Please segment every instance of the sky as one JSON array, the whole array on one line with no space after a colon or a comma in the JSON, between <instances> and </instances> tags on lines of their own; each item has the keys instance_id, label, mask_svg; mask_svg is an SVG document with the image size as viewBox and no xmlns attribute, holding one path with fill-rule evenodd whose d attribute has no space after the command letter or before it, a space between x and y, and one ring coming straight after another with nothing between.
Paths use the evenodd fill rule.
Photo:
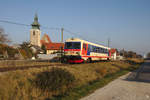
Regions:
<instances>
[{"instance_id":1,"label":"sky","mask_svg":"<svg viewBox=\"0 0 150 100\"><path fill-rule=\"evenodd\" d=\"M50 37L53 42L61 42L61 31L54 28L63 28L67 30L72 31L70 32L64 31L64 40L68 38L75 37L84 39L93 42L107 46L108 42L108 39L110 39L110 47L120 50L122 49L135 51L143 55L144 54L150 51L150 0L0 0L0 20L12 21L13 22L25 24L32 24L36 12L38 14L39 22L42 25L41 30L42 34L47 33ZM23 26L11 24L0 22L0 27L4 28L5 32L7 33L9 37L12 41L12 43L21 43L24 41L29 41L30 36L30 32L31 26ZM48 27L48 29L43 27Z\"/></svg>"}]
</instances>

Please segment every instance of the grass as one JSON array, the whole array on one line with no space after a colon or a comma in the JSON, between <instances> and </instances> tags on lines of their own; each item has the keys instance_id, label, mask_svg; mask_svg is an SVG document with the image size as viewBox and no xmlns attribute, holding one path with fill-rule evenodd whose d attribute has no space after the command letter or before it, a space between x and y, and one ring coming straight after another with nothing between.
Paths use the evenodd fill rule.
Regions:
<instances>
[{"instance_id":1,"label":"grass","mask_svg":"<svg viewBox=\"0 0 150 100\"><path fill-rule=\"evenodd\" d=\"M50 92L44 92L34 86L34 80L40 73L47 72L47 71L52 69L51 67L47 67L35 69L24 70L20 71L21 70L4 73L1 75L0 76L0 100L12 100L12 98L16 100L21 100L19 99L26 100L44 100L47 98L49 98L55 100L71 100L76 100L91 93L96 90L96 89L104 86L113 80L122 75L130 71L137 69L141 62L136 63L132 64L128 63L128 61L118 61L114 62L102 62L83 64L76 64L68 66L63 66L57 67L65 70L71 74L75 77L74 85L73 86L69 91L66 91L60 90L64 92L62 96L62 94L57 92L58 91L53 91L52 95L50 96L46 95ZM61 75L60 76L60 78L63 78ZM59 80L59 77L56 78ZM48 76L48 78L52 78L50 77ZM63 89L66 90L68 89Z\"/></svg>"},{"instance_id":2,"label":"grass","mask_svg":"<svg viewBox=\"0 0 150 100\"><path fill-rule=\"evenodd\" d=\"M77 100L83 97L88 95L89 94L93 93L96 89L103 87L115 79L125 74L127 74L127 73L136 69L140 66L138 65L135 66L131 66L134 68L130 69L132 68L129 68L125 70L121 70L115 73L107 75L104 77L100 79L94 80L90 82L89 82L86 84L79 87L74 88L73 90L66 95L60 95L52 98L51 100L70 100L71 97L71 100Z\"/></svg>"},{"instance_id":3,"label":"grass","mask_svg":"<svg viewBox=\"0 0 150 100\"><path fill-rule=\"evenodd\" d=\"M101 79L97 80L95 80L84 85L73 89L70 93L66 95L62 95L58 96L52 98L51 100L70 100L71 97L71 100L77 100L91 93L92 93L97 89L102 87L106 85L112 81L120 76L125 74L129 72L127 71L120 71L111 75L108 75Z\"/></svg>"}]
</instances>

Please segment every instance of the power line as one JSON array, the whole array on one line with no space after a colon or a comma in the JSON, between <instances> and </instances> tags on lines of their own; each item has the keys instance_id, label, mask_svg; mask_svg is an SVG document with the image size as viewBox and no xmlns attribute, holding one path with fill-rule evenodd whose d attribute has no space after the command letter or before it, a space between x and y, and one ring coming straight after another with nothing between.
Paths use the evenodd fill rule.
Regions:
<instances>
[{"instance_id":1,"label":"power line","mask_svg":"<svg viewBox=\"0 0 150 100\"><path fill-rule=\"evenodd\" d=\"M23 26L32 26L32 25L20 23L11 21L4 20L0 20L0 22L5 23L18 25ZM48 27L43 26L41 25L42 28L52 30L60 30L60 28Z\"/></svg>"},{"instance_id":2,"label":"power line","mask_svg":"<svg viewBox=\"0 0 150 100\"><path fill-rule=\"evenodd\" d=\"M2 20L0 20L0 22L11 24L19 25L24 26L31 26L31 25L19 23L10 21Z\"/></svg>"},{"instance_id":3,"label":"power line","mask_svg":"<svg viewBox=\"0 0 150 100\"><path fill-rule=\"evenodd\" d=\"M42 28L52 30L61 30L61 28L50 27L46 27L41 25Z\"/></svg>"},{"instance_id":4,"label":"power line","mask_svg":"<svg viewBox=\"0 0 150 100\"><path fill-rule=\"evenodd\" d=\"M63 30L65 31L72 35L81 37L81 38L85 39L82 35L69 31L71 30L65 29Z\"/></svg>"},{"instance_id":5,"label":"power line","mask_svg":"<svg viewBox=\"0 0 150 100\"><path fill-rule=\"evenodd\" d=\"M4 20L0 20L0 22L11 24L13 24L23 26L32 26L32 25L20 23L11 21ZM41 25L41 28L52 30L61 30L61 28L51 27L46 27ZM85 38L84 37L80 35L70 31L68 29L64 29L64 31L68 32L70 34L81 37L81 38Z\"/></svg>"},{"instance_id":6,"label":"power line","mask_svg":"<svg viewBox=\"0 0 150 100\"><path fill-rule=\"evenodd\" d=\"M28 26L26 27L32 26L32 25L20 23L11 21L4 20L0 20L0 22L5 23L18 25L23 26ZM87 40L87 37L83 37L82 35L75 33L65 28L64 31L65 31L72 35L76 36L85 40ZM50 30L59 30L60 32L61 28L51 27L46 27L41 25L41 29L42 28ZM91 38L90 36L89 40ZM92 38L92 40L93 40L93 39Z\"/></svg>"},{"instance_id":7,"label":"power line","mask_svg":"<svg viewBox=\"0 0 150 100\"><path fill-rule=\"evenodd\" d=\"M81 38L85 40L90 39L90 40L94 40L96 39L91 37L89 38L88 36L84 37L82 35L75 33L72 32L67 29L64 29L64 31L65 31L72 35L77 36L80 38ZM96 40L95 43L99 44L99 41ZM100 44L103 45L105 44Z\"/></svg>"}]
</instances>

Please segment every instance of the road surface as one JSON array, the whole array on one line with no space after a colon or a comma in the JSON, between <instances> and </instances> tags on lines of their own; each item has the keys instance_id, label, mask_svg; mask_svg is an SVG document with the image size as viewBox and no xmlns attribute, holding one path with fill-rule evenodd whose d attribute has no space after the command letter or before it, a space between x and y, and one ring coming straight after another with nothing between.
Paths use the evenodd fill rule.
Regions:
<instances>
[{"instance_id":1,"label":"road surface","mask_svg":"<svg viewBox=\"0 0 150 100\"><path fill-rule=\"evenodd\" d=\"M97 90L93 93L88 96L81 99L82 100L150 100L150 60L146 60L144 64L142 64L140 68L136 71L131 73L129 73L126 75L122 76L110 83L106 86L102 88Z\"/></svg>"}]
</instances>

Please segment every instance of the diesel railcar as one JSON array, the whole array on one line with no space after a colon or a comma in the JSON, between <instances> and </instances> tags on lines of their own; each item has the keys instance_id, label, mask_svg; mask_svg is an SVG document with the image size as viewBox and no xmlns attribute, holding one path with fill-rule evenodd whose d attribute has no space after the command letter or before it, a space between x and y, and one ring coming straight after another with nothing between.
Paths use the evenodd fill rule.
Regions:
<instances>
[{"instance_id":1,"label":"diesel railcar","mask_svg":"<svg viewBox=\"0 0 150 100\"><path fill-rule=\"evenodd\" d=\"M75 63L90 62L97 60L108 60L110 59L111 53L109 52L110 50L110 48L102 45L97 44L90 42L77 38L69 38L71 39L67 39L65 42L64 53L66 61L70 63Z\"/></svg>"}]
</instances>

